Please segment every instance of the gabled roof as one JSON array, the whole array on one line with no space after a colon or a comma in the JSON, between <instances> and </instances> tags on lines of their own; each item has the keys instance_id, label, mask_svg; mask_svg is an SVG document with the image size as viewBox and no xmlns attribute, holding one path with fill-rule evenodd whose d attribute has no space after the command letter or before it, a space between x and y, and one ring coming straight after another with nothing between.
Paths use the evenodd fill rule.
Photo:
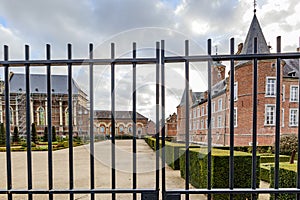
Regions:
<instances>
[{"instance_id":1,"label":"gabled roof","mask_svg":"<svg viewBox=\"0 0 300 200\"><path fill-rule=\"evenodd\" d=\"M131 111L115 111L115 119L121 119L132 120L133 118L133 112ZM95 110L94 113L94 118L97 119L111 119L111 111L107 110ZM149 119L137 112L136 115L137 119L141 120L143 119L147 120Z\"/></svg>"},{"instance_id":2,"label":"gabled roof","mask_svg":"<svg viewBox=\"0 0 300 200\"><path fill-rule=\"evenodd\" d=\"M257 38L258 50L258 52L256 53L262 54L266 53L270 53L270 50L267 44L261 28L257 18L256 15L257 14L254 14L249 30L241 52L241 54L253 54L253 49L254 45L253 45L255 36Z\"/></svg>"},{"instance_id":3,"label":"gabled roof","mask_svg":"<svg viewBox=\"0 0 300 200\"><path fill-rule=\"evenodd\" d=\"M192 92L192 105L196 103L202 99L204 99L204 92ZM186 94L186 90L184 90L181 100L180 104L178 105L181 106L185 105Z\"/></svg>"},{"instance_id":4,"label":"gabled roof","mask_svg":"<svg viewBox=\"0 0 300 200\"><path fill-rule=\"evenodd\" d=\"M31 93L36 94L46 94L47 92L47 76L44 74L31 74L30 77L30 87ZM51 82L52 94L68 94L68 86L67 82L68 80L68 76L66 75L51 75ZM24 92L26 91L25 78L25 74L18 74L14 73L11 78L10 81L10 92L13 93L17 93ZM81 90L77 84L73 79L72 81L72 90L73 94L78 94L80 90Z\"/></svg>"}]
</instances>

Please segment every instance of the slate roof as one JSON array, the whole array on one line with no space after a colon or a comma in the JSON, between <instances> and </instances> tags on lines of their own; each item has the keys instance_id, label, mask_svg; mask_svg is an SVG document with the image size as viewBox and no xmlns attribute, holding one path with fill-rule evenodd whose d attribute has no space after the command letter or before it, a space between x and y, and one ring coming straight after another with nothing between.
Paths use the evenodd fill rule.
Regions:
<instances>
[{"instance_id":1,"label":"slate roof","mask_svg":"<svg viewBox=\"0 0 300 200\"><path fill-rule=\"evenodd\" d=\"M111 119L111 111L107 110L95 110L94 113L94 118L97 119ZM115 119L133 119L133 112L131 111L116 111ZM147 120L149 119L137 112L136 115L137 119L142 120L144 119Z\"/></svg>"},{"instance_id":2,"label":"slate roof","mask_svg":"<svg viewBox=\"0 0 300 200\"><path fill-rule=\"evenodd\" d=\"M257 37L258 51L257 53L262 54L266 53L270 53L270 50L267 44L263 33L257 18L256 15L257 14L254 14L249 30L241 52L241 54L253 54L253 42L255 37Z\"/></svg>"},{"instance_id":3,"label":"slate roof","mask_svg":"<svg viewBox=\"0 0 300 200\"><path fill-rule=\"evenodd\" d=\"M201 101L199 100L204 99L204 92L192 92L192 101L193 105L198 102L197 100ZM185 101L186 97L185 98L186 94L186 90L184 90L181 100L180 104L178 105L181 106L185 105Z\"/></svg>"},{"instance_id":4,"label":"slate roof","mask_svg":"<svg viewBox=\"0 0 300 200\"><path fill-rule=\"evenodd\" d=\"M295 72L294 73L294 76L297 77L299 77L300 73L299 72L299 59L287 59L282 61L286 62L285 63L285 64L283 68L283 76L286 77L292 77L291 73Z\"/></svg>"},{"instance_id":5,"label":"slate roof","mask_svg":"<svg viewBox=\"0 0 300 200\"><path fill-rule=\"evenodd\" d=\"M36 94L46 94L47 92L47 79L46 75L42 74L31 74L30 77L30 87L31 93ZM68 80L68 76L66 75L51 75L52 93L55 94L68 94L68 86L67 82ZM13 93L18 93L26 90L25 81L25 74L22 74L14 73L11 78L10 81L10 92ZM73 79L72 82L72 90L73 94L77 94L81 90L78 85Z\"/></svg>"}]
</instances>

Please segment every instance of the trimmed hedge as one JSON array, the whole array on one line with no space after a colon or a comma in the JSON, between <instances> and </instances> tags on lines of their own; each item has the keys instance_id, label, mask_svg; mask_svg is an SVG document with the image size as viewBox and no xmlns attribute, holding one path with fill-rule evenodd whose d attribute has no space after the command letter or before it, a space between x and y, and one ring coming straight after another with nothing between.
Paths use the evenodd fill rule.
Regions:
<instances>
[{"instance_id":1,"label":"trimmed hedge","mask_svg":"<svg viewBox=\"0 0 300 200\"><path fill-rule=\"evenodd\" d=\"M273 165L269 163L267 164L261 164L260 167L260 180L262 180L266 182L270 183L270 175L271 165Z\"/></svg>"},{"instance_id":2,"label":"trimmed hedge","mask_svg":"<svg viewBox=\"0 0 300 200\"><path fill-rule=\"evenodd\" d=\"M297 174L297 164L281 163L280 162L279 177L279 188L296 188ZM291 200L296 199L296 194L288 194L280 193L282 194L278 194L278 196L277 200ZM274 176L270 176L270 188L274 188ZM274 174L274 166L271 166L270 173L270 174ZM271 200L274 200L275 198L274 194L271 194L270 197Z\"/></svg>"},{"instance_id":3,"label":"trimmed hedge","mask_svg":"<svg viewBox=\"0 0 300 200\"><path fill-rule=\"evenodd\" d=\"M260 155L260 163L274 163L275 161L275 155L273 154L271 155ZM279 162L289 162L290 158L290 156L282 155L280 155L279 158Z\"/></svg>"},{"instance_id":4,"label":"trimmed hedge","mask_svg":"<svg viewBox=\"0 0 300 200\"><path fill-rule=\"evenodd\" d=\"M212 149L212 170L211 168L212 175L211 180L212 188L229 188L229 158L230 152L228 150ZM190 170L190 183L197 188L207 188L207 148L201 148L199 149L190 149L190 162L189 166ZM234 188L251 188L252 157L252 155L247 153L241 152L235 152L234 161ZM181 176L185 178L185 149L180 149L180 153L184 155L180 157L180 168ZM229 199L229 195L225 194L212 194L214 200L225 200ZM244 200L247 198L251 199L251 194L239 194L232 197L236 200ZM260 160L258 155L257 170L257 189L260 183L259 177L260 173Z\"/></svg>"}]
</instances>

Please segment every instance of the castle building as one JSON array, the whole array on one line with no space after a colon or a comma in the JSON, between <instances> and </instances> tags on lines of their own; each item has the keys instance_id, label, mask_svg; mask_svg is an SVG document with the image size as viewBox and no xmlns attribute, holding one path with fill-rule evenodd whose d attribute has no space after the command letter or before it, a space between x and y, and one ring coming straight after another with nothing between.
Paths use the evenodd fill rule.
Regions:
<instances>
[{"instance_id":1,"label":"castle building","mask_svg":"<svg viewBox=\"0 0 300 200\"><path fill-rule=\"evenodd\" d=\"M68 78L66 75L51 75L52 87L51 91L52 97L52 126L54 126L58 134L63 135L68 134L69 119L68 98L68 86L67 82ZM45 74L30 74L30 89L31 93L30 108L31 123L36 123L37 134L43 134L48 122L47 115L48 108L47 103L47 86L46 82L47 78ZM20 134L25 134L26 130L26 97L25 78L25 74L20 74L11 72L9 77L10 89L10 117L11 131L13 131L14 127L18 127ZM82 90L74 80L72 81L73 117L73 133L76 135L80 135L87 134L89 129L88 125L89 117L88 103L87 94ZM5 90L2 87L0 111L0 120L2 124L5 120L5 104L3 91ZM4 86L3 81L1 86Z\"/></svg>"},{"instance_id":2,"label":"castle building","mask_svg":"<svg viewBox=\"0 0 300 200\"><path fill-rule=\"evenodd\" d=\"M212 137L212 141L213 145L229 145L230 130L229 128L230 122L229 118L230 110L230 101L234 101L234 141L235 146L244 145L252 145L252 127L253 83L253 61L235 61L234 86L234 97L230 100L230 71L229 77L225 77L226 66L219 62L212 63L212 74L211 107L212 115L211 119ZM280 131L281 135L296 134L298 130L298 114L299 90L298 86L299 78L299 59L281 60L281 76L280 80L276 80L276 60L259 60L257 69L258 73L257 116L257 145L273 145L275 141L275 125L276 113L275 109L276 99L276 81L280 81L281 88L280 119ZM207 91L201 92L197 92L189 91L190 98L189 102L190 108L190 122L189 127L190 137L190 141L206 144L207 142L208 119L207 114ZM258 20L256 14L254 14L247 36L244 43L239 45L239 50L237 54L253 54L253 41L256 36L258 43L258 54L270 54L270 48L267 44ZM181 101L177 108L177 140L185 140L185 90Z\"/></svg>"},{"instance_id":3,"label":"castle building","mask_svg":"<svg viewBox=\"0 0 300 200\"><path fill-rule=\"evenodd\" d=\"M52 87L51 91L52 97L52 126L56 127L55 128L58 135L68 135L69 131L68 86L67 81L69 76L63 75L51 75ZM31 123L35 123L38 135L43 135L48 122L47 117L47 86L46 82L47 78L45 74L30 74L30 89L31 93L30 108ZM25 74L11 73L9 78L10 84L10 116L11 132L13 132L14 127L18 127L20 134L25 136L26 130L26 103ZM73 134L81 136L89 134L89 119L90 115L88 99L87 95L73 79L72 82L73 116L72 124ZM111 135L111 111L105 110L94 110L94 130L96 130L95 134L106 135ZM116 135L120 135L127 134L132 135L132 126L133 116L131 111L116 111ZM137 136L140 137L148 133L149 122L147 118L137 112ZM5 120L5 114L4 87L4 83L1 81L1 90L0 121L2 124Z\"/></svg>"}]
</instances>

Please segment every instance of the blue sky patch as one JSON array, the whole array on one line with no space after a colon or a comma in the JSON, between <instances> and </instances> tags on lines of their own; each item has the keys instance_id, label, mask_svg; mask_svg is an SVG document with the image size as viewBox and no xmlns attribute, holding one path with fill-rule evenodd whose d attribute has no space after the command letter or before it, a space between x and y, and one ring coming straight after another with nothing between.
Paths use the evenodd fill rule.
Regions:
<instances>
[{"instance_id":1,"label":"blue sky patch","mask_svg":"<svg viewBox=\"0 0 300 200\"><path fill-rule=\"evenodd\" d=\"M0 24L5 27L7 27L7 24L5 19L1 16L0 17Z\"/></svg>"}]
</instances>

